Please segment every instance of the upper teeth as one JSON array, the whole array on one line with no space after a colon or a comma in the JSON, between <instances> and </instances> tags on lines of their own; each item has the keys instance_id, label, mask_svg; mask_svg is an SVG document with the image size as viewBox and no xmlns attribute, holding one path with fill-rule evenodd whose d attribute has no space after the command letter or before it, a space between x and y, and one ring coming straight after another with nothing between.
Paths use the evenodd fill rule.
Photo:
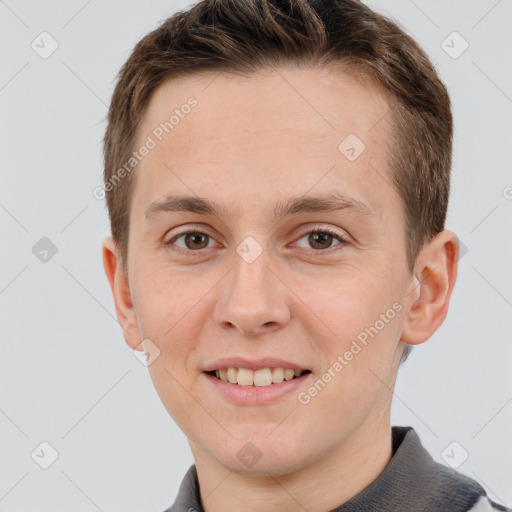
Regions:
<instances>
[{"instance_id":1,"label":"upper teeth","mask_svg":"<svg viewBox=\"0 0 512 512\"><path fill-rule=\"evenodd\" d=\"M287 369L281 368L264 368L256 370L245 368L240 368L230 367L228 368L219 369L215 371L216 376L222 380L233 384L237 384L245 386L267 386L273 383L279 383L285 380L290 380L294 378L294 376L301 376L302 370Z\"/></svg>"}]
</instances>

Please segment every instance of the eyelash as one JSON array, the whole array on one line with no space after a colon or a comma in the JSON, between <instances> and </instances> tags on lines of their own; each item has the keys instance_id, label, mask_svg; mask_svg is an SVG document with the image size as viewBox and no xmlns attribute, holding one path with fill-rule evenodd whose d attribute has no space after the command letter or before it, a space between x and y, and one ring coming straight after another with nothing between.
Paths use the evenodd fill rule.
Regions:
<instances>
[{"instance_id":1,"label":"eyelash","mask_svg":"<svg viewBox=\"0 0 512 512\"><path fill-rule=\"evenodd\" d=\"M297 239L297 241L304 237L306 235L313 233L325 233L331 235L341 243L334 245L341 246L349 244L349 240L341 234L330 228L314 228L302 232ZM169 240L163 243L166 247L173 245L176 240L188 234L196 234L205 235L212 239L214 239L209 234L198 230L189 230L175 235ZM179 253L194 257L193 256L194 253L198 254L204 251L205 249L194 250L186 249L179 247L172 248ZM315 253L330 252L334 247L330 247L326 249L308 249Z\"/></svg>"}]
</instances>

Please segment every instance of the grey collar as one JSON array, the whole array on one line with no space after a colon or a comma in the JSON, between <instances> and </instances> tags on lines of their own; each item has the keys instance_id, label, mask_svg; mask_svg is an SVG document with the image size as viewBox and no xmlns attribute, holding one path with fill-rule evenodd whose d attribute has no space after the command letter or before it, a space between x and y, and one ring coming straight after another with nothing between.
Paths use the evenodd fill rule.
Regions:
<instances>
[{"instance_id":1,"label":"grey collar","mask_svg":"<svg viewBox=\"0 0 512 512\"><path fill-rule=\"evenodd\" d=\"M354 497L330 512L359 512L363 511L382 512L429 512L436 511L467 512L485 493L484 489L475 481L464 475L435 461L422 445L418 435L412 427L392 426L393 456L381 475ZM196 467L192 464L181 483L175 503L164 512L204 512L200 496Z\"/></svg>"}]
</instances>

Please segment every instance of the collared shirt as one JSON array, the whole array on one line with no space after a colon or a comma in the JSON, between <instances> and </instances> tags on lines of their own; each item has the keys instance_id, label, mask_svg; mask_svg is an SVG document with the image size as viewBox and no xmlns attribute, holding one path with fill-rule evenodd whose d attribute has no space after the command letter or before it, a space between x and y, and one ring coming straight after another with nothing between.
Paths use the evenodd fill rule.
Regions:
<instances>
[{"instance_id":1,"label":"collared shirt","mask_svg":"<svg viewBox=\"0 0 512 512\"><path fill-rule=\"evenodd\" d=\"M392 426L392 457L385 469L373 482L352 498L330 512L490 512L499 511L512 512L512 510L495 503L488 498L482 486L473 479L435 461L423 446L413 427ZM204 512L200 495L196 467L192 464L183 479L174 504L164 512Z\"/></svg>"}]
</instances>

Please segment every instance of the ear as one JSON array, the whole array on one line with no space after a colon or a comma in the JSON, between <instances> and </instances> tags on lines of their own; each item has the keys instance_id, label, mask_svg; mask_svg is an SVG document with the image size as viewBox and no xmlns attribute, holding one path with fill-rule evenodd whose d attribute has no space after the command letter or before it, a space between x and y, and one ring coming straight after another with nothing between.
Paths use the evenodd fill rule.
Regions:
<instances>
[{"instance_id":1,"label":"ear","mask_svg":"<svg viewBox=\"0 0 512 512\"><path fill-rule=\"evenodd\" d=\"M137 319L130 293L128 276L123 272L118 248L112 237L108 237L103 240L102 247L102 252L104 269L111 288L115 305L118 321L123 330L123 334L126 342L130 348L135 349L140 346L140 337Z\"/></svg>"},{"instance_id":2,"label":"ear","mask_svg":"<svg viewBox=\"0 0 512 512\"><path fill-rule=\"evenodd\" d=\"M417 259L415 267L414 278L409 295L408 310L401 336L401 340L410 345L417 345L429 339L442 323L447 315L450 299L457 277L460 243L455 233L445 230L434 237L432 241L422 249Z\"/></svg>"}]
</instances>

